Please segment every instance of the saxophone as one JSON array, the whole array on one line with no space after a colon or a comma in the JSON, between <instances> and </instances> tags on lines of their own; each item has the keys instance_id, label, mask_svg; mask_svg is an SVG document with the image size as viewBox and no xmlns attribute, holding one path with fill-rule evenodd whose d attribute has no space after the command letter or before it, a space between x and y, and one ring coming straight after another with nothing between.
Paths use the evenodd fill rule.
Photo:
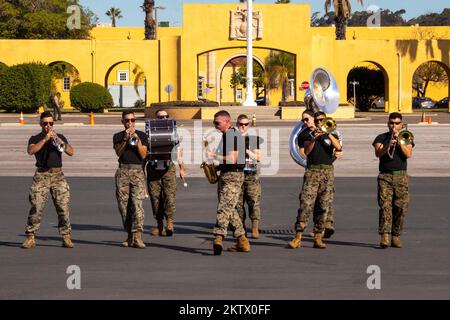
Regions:
<instances>
[{"instance_id":1,"label":"saxophone","mask_svg":"<svg viewBox=\"0 0 450 320\"><path fill-rule=\"evenodd\" d=\"M200 167L204 172L206 177L209 182L209 183L214 184L218 182L218 177L216 165L215 166L214 162L210 159L203 162L202 163ZM203 145L206 150L208 150L208 144L209 144L207 140L203 140Z\"/></svg>"}]
</instances>

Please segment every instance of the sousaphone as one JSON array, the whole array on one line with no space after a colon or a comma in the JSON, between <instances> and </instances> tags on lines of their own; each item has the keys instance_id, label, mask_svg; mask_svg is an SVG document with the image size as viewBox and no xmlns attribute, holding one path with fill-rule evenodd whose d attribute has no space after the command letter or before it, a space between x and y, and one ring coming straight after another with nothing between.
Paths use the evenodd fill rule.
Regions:
<instances>
[{"instance_id":1,"label":"sousaphone","mask_svg":"<svg viewBox=\"0 0 450 320\"><path fill-rule=\"evenodd\" d=\"M307 110L312 110L313 112L322 111L328 114L334 114L338 108L340 96L336 80L328 70L320 67L313 70L310 79L310 88L305 93L304 101ZM307 130L309 128L303 125L303 121L299 121L294 128L290 136L289 143L290 155L296 163L303 167L307 167L307 159L300 155L297 144L298 137L303 130ZM337 131L340 140L341 140L340 135Z\"/></svg>"}]
</instances>

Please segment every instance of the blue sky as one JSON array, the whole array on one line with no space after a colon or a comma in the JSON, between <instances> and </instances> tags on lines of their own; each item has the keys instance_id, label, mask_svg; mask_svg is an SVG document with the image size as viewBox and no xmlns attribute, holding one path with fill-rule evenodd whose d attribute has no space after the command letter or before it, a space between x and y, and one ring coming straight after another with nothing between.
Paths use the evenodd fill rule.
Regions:
<instances>
[{"instance_id":1,"label":"blue sky","mask_svg":"<svg viewBox=\"0 0 450 320\"><path fill-rule=\"evenodd\" d=\"M143 26L144 16L140 8L144 0L80 0L81 4L88 7L97 14L100 22L111 22L104 14L110 7L117 7L121 9L123 18L118 21L117 26ZM375 5L381 8L393 10L406 9L405 19L409 19L430 12L442 12L443 8L450 7L450 0L430 0L426 1L420 0L366 0L364 9L371 5ZM237 3L240 1L226 0L156 0L156 5L166 7L166 9L158 11L158 21L170 21L171 26L182 26L182 3ZM311 2L311 12L319 11L324 14L324 0L291 0L292 3L304 3ZM356 0L352 0L353 8L354 11L361 11L363 8L358 4ZM276 0L255 0L254 3L274 3Z\"/></svg>"}]
</instances>

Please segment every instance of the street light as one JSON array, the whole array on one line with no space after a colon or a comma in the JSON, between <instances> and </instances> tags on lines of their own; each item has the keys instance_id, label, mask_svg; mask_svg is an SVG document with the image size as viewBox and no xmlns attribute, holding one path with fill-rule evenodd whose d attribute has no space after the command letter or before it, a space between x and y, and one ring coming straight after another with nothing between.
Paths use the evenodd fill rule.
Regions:
<instances>
[{"instance_id":1,"label":"street light","mask_svg":"<svg viewBox=\"0 0 450 320\"><path fill-rule=\"evenodd\" d=\"M164 10L167 8L163 6L156 6L155 8L154 6L155 16L155 22L156 26L155 31L155 39L157 39L157 32L159 25L158 27L158 23L157 14L158 10Z\"/></svg>"},{"instance_id":2,"label":"street light","mask_svg":"<svg viewBox=\"0 0 450 320\"><path fill-rule=\"evenodd\" d=\"M356 85L359 85L359 82L355 81L350 81L349 84L352 85L353 85L354 99L354 104L356 110Z\"/></svg>"}]
</instances>

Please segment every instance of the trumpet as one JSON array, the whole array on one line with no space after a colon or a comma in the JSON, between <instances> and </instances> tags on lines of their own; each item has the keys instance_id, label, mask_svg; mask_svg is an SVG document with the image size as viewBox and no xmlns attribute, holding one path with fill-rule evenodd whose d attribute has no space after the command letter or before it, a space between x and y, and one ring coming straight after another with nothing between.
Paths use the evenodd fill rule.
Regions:
<instances>
[{"instance_id":1,"label":"trumpet","mask_svg":"<svg viewBox=\"0 0 450 320\"><path fill-rule=\"evenodd\" d=\"M60 139L55 131L53 131L52 142L53 146L60 152L64 152L66 148L66 144Z\"/></svg>"}]
</instances>

